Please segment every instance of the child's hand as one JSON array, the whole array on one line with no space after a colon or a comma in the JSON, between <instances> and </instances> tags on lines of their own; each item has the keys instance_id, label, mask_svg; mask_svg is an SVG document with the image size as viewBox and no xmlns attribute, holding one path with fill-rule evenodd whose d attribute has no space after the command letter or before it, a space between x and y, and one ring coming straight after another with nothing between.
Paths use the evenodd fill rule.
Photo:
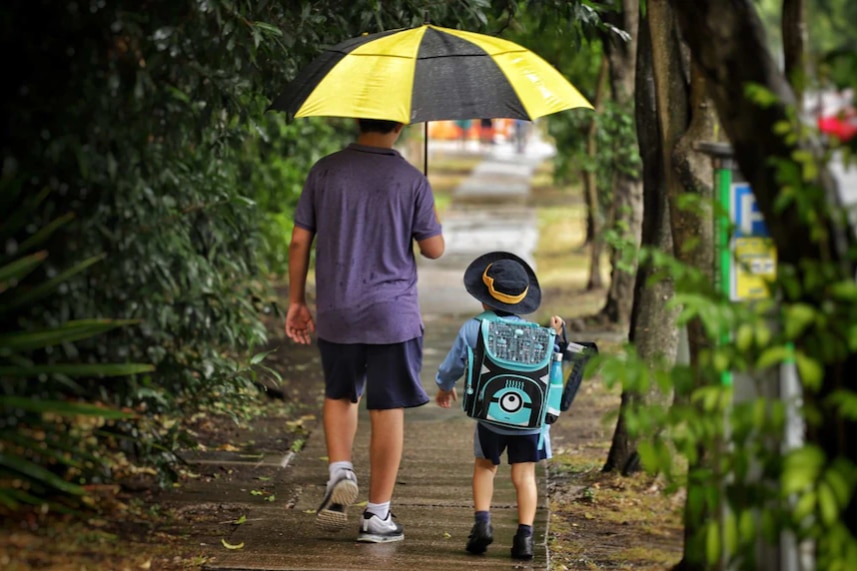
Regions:
<instances>
[{"instance_id":1,"label":"child's hand","mask_svg":"<svg viewBox=\"0 0 857 571\"><path fill-rule=\"evenodd\" d=\"M454 387L448 391L441 389L439 389L435 399L439 407L446 408L450 408L452 402L457 400L457 393Z\"/></svg>"},{"instance_id":2,"label":"child's hand","mask_svg":"<svg viewBox=\"0 0 857 571\"><path fill-rule=\"evenodd\" d=\"M564 320L560 316L555 315L550 318L550 325L555 331L558 336L562 334L562 330L565 324Z\"/></svg>"}]
</instances>

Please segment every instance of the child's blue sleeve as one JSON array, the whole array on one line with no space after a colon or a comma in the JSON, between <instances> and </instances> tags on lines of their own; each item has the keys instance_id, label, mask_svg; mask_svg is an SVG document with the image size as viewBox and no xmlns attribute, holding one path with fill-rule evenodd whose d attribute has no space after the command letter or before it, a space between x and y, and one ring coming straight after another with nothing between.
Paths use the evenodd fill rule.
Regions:
<instances>
[{"instance_id":1,"label":"child's blue sleeve","mask_svg":"<svg viewBox=\"0 0 857 571\"><path fill-rule=\"evenodd\" d=\"M454 386L457 380L463 376L466 366L467 348L475 346L475 340L478 333L479 323L475 320L470 320L461 327L454 343L451 349L444 360L439 367L436 376L436 383L438 387L444 390L451 390Z\"/></svg>"}]
</instances>

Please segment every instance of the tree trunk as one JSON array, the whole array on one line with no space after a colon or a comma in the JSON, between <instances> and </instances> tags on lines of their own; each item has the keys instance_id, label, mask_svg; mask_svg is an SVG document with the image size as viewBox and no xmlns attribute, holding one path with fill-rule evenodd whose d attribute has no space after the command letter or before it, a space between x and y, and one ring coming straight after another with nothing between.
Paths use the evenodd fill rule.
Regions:
<instances>
[{"instance_id":1,"label":"tree trunk","mask_svg":"<svg viewBox=\"0 0 857 571\"><path fill-rule=\"evenodd\" d=\"M796 165L793 153L799 150L815 153L812 142L787 140L774 131L774 125L788 120L788 107L795 105L795 98L783 74L779 71L766 46L762 25L750 0L730 0L727 10L719 0L697 0L693 3L673 1L679 25L696 61L709 84L709 91L742 173L752 187L756 202L763 215L781 263L794 269L796 283L812 283L816 263L827 262L827 268L837 272L827 279L854 280L855 262L846 255L852 238L851 232L839 219L820 209L816 212L817 218L811 225L803 219L795 204L777 205L781 190L775 160ZM857 391L857 354L850 352L825 363L821 389L815 394L805 393L805 399L818 407L818 423L809 427L807 440L820 446L830 461L838 457L857 463L857 422L844 416L825 399L835 390ZM759 84L775 97L764 107L746 96L745 91L747 84ZM841 518L851 533L857 535L857 495L853 495ZM823 172L819 180L831 205L838 206L838 200ZM824 296L810 297L804 292L802 300L823 313ZM797 339L796 348L813 354L812 338Z\"/></svg>"},{"instance_id":2,"label":"tree trunk","mask_svg":"<svg viewBox=\"0 0 857 571\"><path fill-rule=\"evenodd\" d=\"M604 42L604 48L610 64L611 87L614 100L625 108L631 109L633 104L639 13L639 0L622 0L622 12L618 16L619 20L610 22L631 34L631 39L624 43L613 35ZM616 215L615 228L619 229L626 241L631 243L634 248L639 248L642 219L642 185L640 179L621 172L616 175L616 182L613 188L613 202ZM633 302L635 275L635 269L627 270L619 267L619 261L622 253L614 248L611 258L611 282L607 300L601 314L609 323L625 325L629 322ZM610 20L617 18L608 14L604 18Z\"/></svg>"},{"instance_id":3,"label":"tree trunk","mask_svg":"<svg viewBox=\"0 0 857 571\"><path fill-rule=\"evenodd\" d=\"M583 173L583 180L584 194L588 209L587 240L590 245L590 267L588 283L586 287L587 291L597 290L603 287L601 264L604 243L603 242L605 218L599 199L597 185L597 173L593 168ZM604 96L604 89L608 68L608 62L606 57L602 57L601 65L599 71L593 105L596 113L600 110ZM593 114L587 135L587 154L590 165L594 164L597 148L597 120L595 115Z\"/></svg>"},{"instance_id":4,"label":"tree trunk","mask_svg":"<svg viewBox=\"0 0 857 571\"><path fill-rule=\"evenodd\" d=\"M643 212L641 242L643 246L658 248L669 253L673 248L670 226L668 197L662 184L662 155L656 111L650 36L647 22L640 20L636 69L635 110L638 143L641 150L643 181ZM651 287L645 286L655 270L650 261L638 267L634 287L635 291L630 324L630 340L635 346L640 356L652 362L659 356L670 362L674 362L678 340L674 312L666 310L666 302L673 294L671 281L662 281ZM626 475L639 469L636 443L628 434L625 417L627 411L643 402L649 403L664 396L654 393L645 396L625 389L622 394L619 416L606 462L602 471L620 470Z\"/></svg>"},{"instance_id":5,"label":"tree trunk","mask_svg":"<svg viewBox=\"0 0 857 571\"><path fill-rule=\"evenodd\" d=\"M660 127L664 180L669 197L673 242L678 245L675 252L677 259L713 278L714 245L713 228L713 213L706 207L699 211L679 208L679 199L685 194L697 194L700 207L709 204L712 198L713 173L710 158L694 151L695 144L704 140L713 140L714 112L707 101L704 78L697 68L692 68L679 36L673 12L667 0L649 0L647 16L652 35L653 66L657 97L658 121ZM684 530L684 555L678 569L706 569L705 560L697 543L706 518L716 517L719 512L713 505L705 506L704 518L692 517L689 501L685 507ZM705 379L699 368L700 354L709 345L700 318L695 318L687 324L691 368L695 371L695 386L703 386ZM689 474L705 469L712 462L707 450L698 450L697 460L688 466ZM697 485L695 477L688 479L688 498L693 496L691 488Z\"/></svg>"},{"instance_id":6,"label":"tree trunk","mask_svg":"<svg viewBox=\"0 0 857 571\"><path fill-rule=\"evenodd\" d=\"M781 23L785 75L792 87L799 103L802 99L802 94L806 79L805 58L805 48L807 41L806 16L806 0L783 0Z\"/></svg>"}]
</instances>

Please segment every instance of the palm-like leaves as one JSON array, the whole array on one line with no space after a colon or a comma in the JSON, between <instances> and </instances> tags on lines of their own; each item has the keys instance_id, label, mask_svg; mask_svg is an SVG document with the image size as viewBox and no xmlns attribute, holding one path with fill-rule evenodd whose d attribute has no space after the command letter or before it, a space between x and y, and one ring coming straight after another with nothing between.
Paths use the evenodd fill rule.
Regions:
<instances>
[{"instance_id":1,"label":"palm-like leaves","mask_svg":"<svg viewBox=\"0 0 857 571\"><path fill-rule=\"evenodd\" d=\"M90 453L65 429L67 425L54 419L101 422L132 417L132 413L90 403L53 398L23 397L8 393L23 379L31 379L34 383L45 377L72 378L103 378L145 373L154 370L151 365L135 363L64 363L46 362L44 348L70 344L134 322L127 320L94 319L69 321L57 326L42 328L13 326L11 330L0 334L0 409L7 420L0 427L0 504L12 509L22 504L43 504L46 497L60 493L73 496L83 495L84 487L63 477L69 468L81 472L105 462L98 455ZM72 215L64 215L49 223L20 244L16 256L5 260L0 269L0 318L8 319L17 310L54 293L61 283L99 261L101 257L90 258L50 278L27 280L49 256L46 251L32 251L46 241L52 232L70 220ZM44 197L40 195L24 203L14 213L4 232L15 231Z\"/></svg>"}]
</instances>

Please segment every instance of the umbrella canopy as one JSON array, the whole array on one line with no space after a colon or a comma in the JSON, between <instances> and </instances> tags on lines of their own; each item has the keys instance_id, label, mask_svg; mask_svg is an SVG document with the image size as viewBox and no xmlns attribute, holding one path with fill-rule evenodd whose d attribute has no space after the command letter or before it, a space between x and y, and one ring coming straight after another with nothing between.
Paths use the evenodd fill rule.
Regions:
<instances>
[{"instance_id":1,"label":"umbrella canopy","mask_svg":"<svg viewBox=\"0 0 857 571\"><path fill-rule=\"evenodd\" d=\"M507 118L533 120L541 116L576 107L592 108L591 104L553 67L534 53L511 41L476 33L425 25L415 28L382 32L350 39L328 49L301 72L272 103L271 108L287 112L289 118L309 116L335 116L393 120L405 124L439 120L486 118Z\"/></svg>"}]
</instances>

